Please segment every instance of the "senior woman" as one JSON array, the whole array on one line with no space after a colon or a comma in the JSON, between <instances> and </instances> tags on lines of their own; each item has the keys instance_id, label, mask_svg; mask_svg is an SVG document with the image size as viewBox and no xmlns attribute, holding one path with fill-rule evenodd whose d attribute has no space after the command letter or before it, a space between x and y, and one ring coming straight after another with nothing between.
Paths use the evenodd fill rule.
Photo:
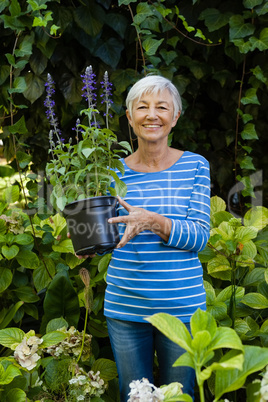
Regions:
<instances>
[{"instance_id":1,"label":"senior woman","mask_svg":"<svg viewBox=\"0 0 268 402\"><path fill-rule=\"evenodd\" d=\"M107 274L107 285L104 308L111 344L118 370L121 402L127 401L130 381L146 378L153 383L154 350L156 351L159 367L159 385L177 381L183 383L183 392L194 396L195 371L188 367L171 367L177 358L185 351L168 339L144 319L149 316L159 312L168 313L178 318L189 327L190 318L198 308L206 309L206 296L203 284L202 267L197 255L206 245L209 235L210 209L210 191L209 164L205 158L197 154L168 147L168 135L179 119L181 112L181 99L176 87L166 78L155 75L150 75L138 81L130 90L126 100L128 121L137 137L138 149L124 160L125 174L122 179L127 185L128 189L125 199L119 199L118 216L109 220L110 223L118 223L121 237L119 244L113 252Z\"/></svg>"}]
</instances>

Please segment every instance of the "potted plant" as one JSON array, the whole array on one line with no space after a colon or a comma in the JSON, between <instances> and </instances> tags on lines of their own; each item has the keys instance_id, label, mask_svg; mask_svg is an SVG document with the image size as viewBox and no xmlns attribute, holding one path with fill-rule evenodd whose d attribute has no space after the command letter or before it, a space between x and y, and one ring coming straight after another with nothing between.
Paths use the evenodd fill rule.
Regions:
<instances>
[{"instance_id":1,"label":"potted plant","mask_svg":"<svg viewBox=\"0 0 268 402\"><path fill-rule=\"evenodd\" d=\"M129 144L125 141L117 142L117 135L109 129L109 111L111 107L111 85L106 71L101 83L102 91L101 98L105 108L104 116L105 124L104 129L96 119L101 115L96 107L97 99L95 75L90 65L82 76L84 85L82 89L82 96L87 100L87 108L80 111L81 119L77 119L75 129L76 135L74 141L71 137L67 143L63 139L54 110L55 104L53 97L55 91L52 77L48 74L47 84L45 84L47 96L45 101L46 113L51 126L49 136L51 160L46 164L46 173L53 188L50 197L53 207L62 211L67 221L68 227L76 254L81 255L91 254L97 252L101 253L112 250L120 240L117 225L108 224L107 220L116 214L117 195L124 196L126 192L126 186L118 177L116 170L124 174L124 168L120 158L120 153L131 151Z\"/></svg>"}]
</instances>

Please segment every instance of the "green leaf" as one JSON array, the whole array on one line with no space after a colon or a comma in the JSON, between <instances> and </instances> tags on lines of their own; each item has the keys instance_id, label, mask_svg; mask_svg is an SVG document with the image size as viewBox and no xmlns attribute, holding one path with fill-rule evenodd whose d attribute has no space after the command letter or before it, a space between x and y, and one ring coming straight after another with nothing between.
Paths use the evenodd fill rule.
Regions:
<instances>
[{"instance_id":1,"label":"green leaf","mask_svg":"<svg viewBox=\"0 0 268 402\"><path fill-rule=\"evenodd\" d=\"M83 31L90 36L94 37L99 34L103 26L103 22L105 21L105 14L102 8L96 4L94 4L94 7L89 7L83 5L74 9L74 19L77 24Z\"/></svg>"},{"instance_id":2,"label":"green leaf","mask_svg":"<svg viewBox=\"0 0 268 402\"><path fill-rule=\"evenodd\" d=\"M243 4L245 8L252 9L257 6L261 4L262 4L262 0L243 0Z\"/></svg>"},{"instance_id":3,"label":"green leaf","mask_svg":"<svg viewBox=\"0 0 268 402\"><path fill-rule=\"evenodd\" d=\"M99 371L100 372L100 376L103 380L107 382L117 377L117 371L115 362L111 360L102 358L101 359L97 359L93 364L91 369L95 372Z\"/></svg>"},{"instance_id":4,"label":"green leaf","mask_svg":"<svg viewBox=\"0 0 268 402\"><path fill-rule=\"evenodd\" d=\"M221 211L225 211L226 209L226 205L225 201L221 198L217 196L213 196L211 199L211 215L215 214L216 213Z\"/></svg>"},{"instance_id":5,"label":"green leaf","mask_svg":"<svg viewBox=\"0 0 268 402\"><path fill-rule=\"evenodd\" d=\"M7 327L14 317L16 313L23 304L23 301L20 301L15 304L16 305L11 305L8 310L4 317L0 323L0 329L3 329Z\"/></svg>"},{"instance_id":6,"label":"green leaf","mask_svg":"<svg viewBox=\"0 0 268 402\"><path fill-rule=\"evenodd\" d=\"M25 76L27 87L23 94L26 99L33 103L42 96L42 95L44 91L44 82L41 78L30 72Z\"/></svg>"},{"instance_id":7,"label":"green leaf","mask_svg":"<svg viewBox=\"0 0 268 402\"><path fill-rule=\"evenodd\" d=\"M16 77L13 83L13 87L8 89L8 91L10 94L13 93L22 93L26 90L27 86L26 82L24 77Z\"/></svg>"},{"instance_id":8,"label":"green leaf","mask_svg":"<svg viewBox=\"0 0 268 402\"><path fill-rule=\"evenodd\" d=\"M218 30L222 27L228 24L230 19L231 13L227 13L223 14L217 9L213 8L206 8L200 15L199 19L205 21L205 24L208 28L209 32L217 31Z\"/></svg>"},{"instance_id":9,"label":"green leaf","mask_svg":"<svg viewBox=\"0 0 268 402\"><path fill-rule=\"evenodd\" d=\"M63 253L74 253L74 250L73 245L71 239L68 239L61 241L59 244L55 245L52 246L53 251L55 251Z\"/></svg>"},{"instance_id":10,"label":"green leaf","mask_svg":"<svg viewBox=\"0 0 268 402\"><path fill-rule=\"evenodd\" d=\"M16 294L19 299L25 302L30 303L31 303L39 301L39 296L35 293L33 288L29 286L22 286L18 288L13 290Z\"/></svg>"},{"instance_id":11,"label":"green leaf","mask_svg":"<svg viewBox=\"0 0 268 402\"><path fill-rule=\"evenodd\" d=\"M8 204L12 204L19 200L20 192L19 186L17 185L13 185L8 187L4 190L4 199Z\"/></svg>"},{"instance_id":12,"label":"green leaf","mask_svg":"<svg viewBox=\"0 0 268 402\"><path fill-rule=\"evenodd\" d=\"M22 116L16 123L10 126L8 126L9 132L13 134L27 134L28 132L26 125L24 116ZM19 150L16 154L16 156L19 162L20 162L20 155L24 155L24 153L20 151ZM27 156L29 156L28 154Z\"/></svg>"},{"instance_id":13,"label":"green leaf","mask_svg":"<svg viewBox=\"0 0 268 402\"><path fill-rule=\"evenodd\" d=\"M257 89L255 88L251 88L247 90L245 96L241 98L241 103L244 105L251 104L255 104L260 105L260 103L257 96Z\"/></svg>"},{"instance_id":14,"label":"green leaf","mask_svg":"<svg viewBox=\"0 0 268 402\"><path fill-rule=\"evenodd\" d=\"M239 164L240 164L241 169L253 170L257 170L256 169L252 161L253 161L253 158L249 156L245 156L240 162Z\"/></svg>"},{"instance_id":15,"label":"green leaf","mask_svg":"<svg viewBox=\"0 0 268 402\"><path fill-rule=\"evenodd\" d=\"M256 309L264 309L268 308L268 299L264 296L262 294L254 293L248 293L239 301L244 304L245 304L250 307Z\"/></svg>"},{"instance_id":16,"label":"green leaf","mask_svg":"<svg viewBox=\"0 0 268 402\"><path fill-rule=\"evenodd\" d=\"M6 245L3 245L1 251L5 258L8 258L6 259L10 260L14 258L15 258L19 251L19 247L15 245L11 245L10 247Z\"/></svg>"},{"instance_id":17,"label":"green leaf","mask_svg":"<svg viewBox=\"0 0 268 402\"><path fill-rule=\"evenodd\" d=\"M18 328L8 328L4 329L0 329L0 344L3 346L11 349L14 350L19 343L21 343L25 335L24 331Z\"/></svg>"},{"instance_id":18,"label":"green leaf","mask_svg":"<svg viewBox=\"0 0 268 402\"><path fill-rule=\"evenodd\" d=\"M73 287L69 277L68 272L63 270L56 274L49 286L47 290L43 305L44 307L45 315L48 321L52 320L51 319L63 317L67 321L69 325L77 326L80 314L80 310L78 297L76 292Z\"/></svg>"},{"instance_id":19,"label":"green leaf","mask_svg":"<svg viewBox=\"0 0 268 402\"><path fill-rule=\"evenodd\" d=\"M198 309L193 315L190 322L191 324L191 332L193 337L195 337L198 332L203 331L208 331L210 335L211 338L213 338L216 332L217 327L215 319L208 313L200 309Z\"/></svg>"},{"instance_id":20,"label":"green leaf","mask_svg":"<svg viewBox=\"0 0 268 402\"><path fill-rule=\"evenodd\" d=\"M2 293L8 288L12 281L13 275L11 270L7 268L1 267L0 268L0 294Z\"/></svg>"},{"instance_id":21,"label":"green leaf","mask_svg":"<svg viewBox=\"0 0 268 402\"><path fill-rule=\"evenodd\" d=\"M39 266L40 262L38 257L37 254L29 250L25 249L21 250L20 250L16 257L17 260L20 265L26 268L35 269Z\"/></svg>"},{"instance_id":22,"label":"green leaf","mask_svg":"<svg viewBox=\"0 0 268 402\"><path fill-rule=\"evenodd\" d=\"M109 65L114 69L115 69L118 64L120 60L121 54L124 48L123 43L115 37L111 37L98 46L95 52L95 56L99 57L103 62Z\"/></svg>"},{"instance_id":23,"label":"green leaf","mask_svg":"<svg viewBox=\"0 0 268 402\"><path fill-rule=\"evenodd\" d=\"M157 50L161 44L164 40L164 39L157 40L149 37L143 41L142 45L145 51L148 56L154 56L157 51Z\"/></svg>"},{"instance_id":24,"label":"green leaf","mask_svg":"<svg viewBox=\"0 0 268 402\"><path fill-rule=\"evenodd\" d=\"M3 385L10 384L16 376L20 376L21 374L19 368L12 365L9 365L5 371L1 363L0 365L0 385ZM11 402L18 401L22 401L22 399L4 399L7 401ZM24 399L26 395L22 390L21 390L24 395ZM8 392L8 396L10 394L12 390Z\"/></svg>"},{"instance_id":25,"label":"green leaf","mask_svg":"<svg viewBox=\"0 0 268 402\"><path fill-rule=\"evenodd\" d=\"M258 230L262 230L264 227L268 225L268 209L264 207L260 206L258 206L251 209L245 214L244 219L244 223L246 227L250 226L254 227Z\"/></svg>"},{"instance_id":26,"label":"green leaf","mask_svg":"<svg viewBox=\"0 0 268 402\"><path fill-rule=\"evenodd\" d=\"M42 344L42 348L47 348L56 344L62 341L66 338L66 333L58 331L54 331L46 334L42 337L43 341Z\"/></svg>"},{"instance_id":27,"label":"green leaf","mask_svg":"<svg viewBox=\"0 0 268 402\"><path fill-rule=\"evenodd\" d=\"M14 241L16 244L23 245L28 245L32 243L33 243L33 238L32 236L25 233L21 234L19 234L15 237Z\"/></svg>"},{"instance_id":28,"label":"green leaf","mask_svg":"<svg viewBox=\"0 0 268 402\"><path fill-rule=\"evenodd\" d=\"M216 333L209 346L209 350L214 350L218 349L225 348L235 349L243 351L243 346L241 341L239 337L236 332L232 328L224 327L218 327L216 331Z\"/></svg>"},{"instance_id":29,"label":"green leaf","mask_svg":"<svg viewBox=\"0 0 268 402\"><path fill-rule=\"evenodd\" d=\"M166 336L171 340L189 352L192 352L192 346L191 348L192 339L190 334L186 327L180 320L175 317L165 313L158 313L146 318L147 322L148 321Z\"/></svg>"},{"instance_id":30,"label":"green leaf","mask_svg":"<svg viewBox=\"0 0 268 402\"><path fill-rule=\"evenodd\" d=\"M253 25L249 23L244 23L244 18L240 15L234 15L229 19L230 29L229 33L230 35L230 40L233 41L234 39L245 38L245 37L253 34L255 29Z\"/></svg>"},{"instance_id":31,"label":"green leaf","mask_svg":"<svg viewBox=\"0 0 268 402\"><path fill-rule=\"evenodd\" d=\"M23 152L19 151L18 151L16 155L18 161L20 166L22 169L29 165L32 159L32 156Z\"/></svg>"},{"instance_id":32,"label":"green leaf","mask_svg":"<svg viewBox=\"0 0 268 402\"><path fill-rule=\"evenodd\" d=\"M27 400L27 396L25 392L22 389L18 388L13 388L15 389L11 389L7 394L6 398L6 402L12 402L16 401L17 402L24 402ZM17 375L19 375L18 373Z\"/></svg>"},{"instance_id":33,"label":"green leaf","mask_svg":"<svg viewBox=\"0 0 268 402\"><path fill-rule=\"evenodd\" d=\"M245 352L243 370L234 369L224 370L219 370L216 372L215 391L216 401L218 401L223 394L242 388L244 384L246 379L249 375L258 371L262 369L267 365L268 357L268 348L266 348L255 346L249 346L247 344L244 348Z\"/></svg>"},{"instance_id":34,"label":"green leaf","mask_svg":"<svg viewBox=\"0 0 268 402\"><path fill-rule=\"evenodd\" d=\"M60 318L56 318L49 321L46 328L46 333L47 333L58 330L65 327L66 329L68 328L68 324L66 320L64 320L61 316Z\"/></svg>"},{"instance_id":35,"label":"green leaf","mask_svg":"<svg viewBox=\"0 0 268 402\"><path fill-rule=\"evenodd\" d=\"M45 261L40 263L40 265L35 269L33 273L33 277L34 285L37 291L38 292L39 292L44 289L46 289L52 280L53 277L55 273L55 265L53 260L49 259L45 259Z\"/></svg>"}]
</instances>

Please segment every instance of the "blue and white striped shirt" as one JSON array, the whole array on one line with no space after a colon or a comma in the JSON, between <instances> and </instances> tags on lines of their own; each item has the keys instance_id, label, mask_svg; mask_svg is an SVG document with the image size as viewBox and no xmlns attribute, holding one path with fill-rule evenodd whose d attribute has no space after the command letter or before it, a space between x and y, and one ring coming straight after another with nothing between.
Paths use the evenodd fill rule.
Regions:
<instances>
[{"instance_id":1,"label":"blue and white striped shirt","mask_svg":"<svg viewBox=\"0 0 268 402\"><path fill-rule=\"evenodd\" d=\"M201 264L198 258L198 252L204 248L209 238L210 218L210 176L209 165L206 159L200 155L191 152L185 151L178 161L168 169L158 172L144 173L131 170L124 162L125 173L122 180L127 184L128 190L125 199L130 205L147 209L171 219L172 227L168 242L163 241L159 236L148 230L143 231L127 243L122 249L114 249L107 273L107 288L105 294L104 313L107 317L129 321L144 322L144 318L159 312L164 312L176 316L184 322L189 322L192 315L198 308L205 310L206 306L206 295L203 283L203 273ZM118 215L128 214L120 204L118 208ZM120 237L124 234L125 224L119 224Z\"/></svg>"}]
</instances>

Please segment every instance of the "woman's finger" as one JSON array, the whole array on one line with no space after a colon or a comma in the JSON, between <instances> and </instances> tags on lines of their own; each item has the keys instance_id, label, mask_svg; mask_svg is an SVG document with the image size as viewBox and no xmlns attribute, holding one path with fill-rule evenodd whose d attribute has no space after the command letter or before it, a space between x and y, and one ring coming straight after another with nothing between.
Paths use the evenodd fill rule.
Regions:
<instances>
[{"instance_id":1,"label":"woman's finger","mask_svg":"<svg viewBox=\"0 0 268 402\"><path fill-rule=\"evenodd\" d=\"M130 212L130 211L133 207L121 198L122 197L117 196L118 200L118 201L120 204L121 205L129 212Z\"/></svg>"}]
</instances>

